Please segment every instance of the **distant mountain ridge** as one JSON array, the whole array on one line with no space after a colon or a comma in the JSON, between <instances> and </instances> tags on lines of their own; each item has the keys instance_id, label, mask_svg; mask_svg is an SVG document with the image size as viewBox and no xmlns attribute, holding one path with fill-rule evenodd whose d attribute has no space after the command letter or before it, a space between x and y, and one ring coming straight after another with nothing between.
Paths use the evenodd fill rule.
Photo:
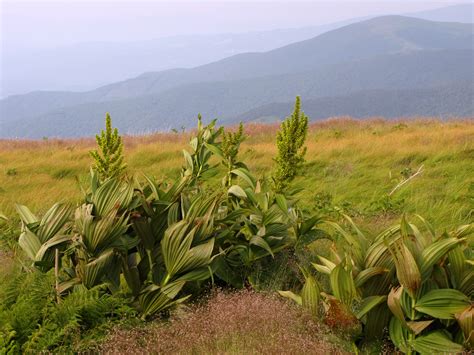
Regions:
<instances>
[{"instance_id":1,"label":"distant mountain ridge","mask_svg":"<svg viewBox=\"0 0 474 355\"><path fill-rule=\"evenodd\" d=\"M106 111L111 112L114 122L122 131L131 133L150 130L165 130L175 127L194 125L194 118L198 111L208 118L219 117L225 123L241 117L245 113L272 103L288 102L298 94L303 96L303 107L306 100L312 100L351 97L358 92L372 92L367 97L383 98L373 92L378 90L388 94L405 90L413 93L410 103L403 101L413 115L420 114L416 109L416 95L426 97L428 92L449 92L450 100L441 100L443 107L439 107L431 113L474 114L471 107L460 107L462 100L454 100L458 91L467 90L467 95L473 96L472 87L458 84L473 81L473 24L435 22L400 16L383 16L343 27L306 40L263 53L249 53L237 55L192 69L177 69L154 73L146 73L136 78L109 85L83 93L53 92L41 92L9 97L0 101L1 125L1 137L22 136L26 137L91 135L102 126L102 117ZM389 106L380 103L377 115L387 115ZM353 116L360 116L362 106L353 104ZM466 97L466 92L459 92L460 97ZM387 101L396 102L387 97Z\"/></svg>"}]
</instances>

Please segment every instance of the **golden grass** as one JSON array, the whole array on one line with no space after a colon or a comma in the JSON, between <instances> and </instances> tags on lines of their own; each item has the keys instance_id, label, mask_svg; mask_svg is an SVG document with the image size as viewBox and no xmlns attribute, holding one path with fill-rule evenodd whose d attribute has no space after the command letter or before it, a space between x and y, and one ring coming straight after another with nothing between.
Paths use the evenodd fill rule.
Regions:
<instances>
[{"instance_id":1,"label":"golden grass","mask_svg":"<svg viewBox=\"0 0 474 355\"><path fill-rule=\"evenodd\" d=\"M445 121L424 119L388 121L381 119L359 120L341 118L312 123L307 141L307 165L299 181L305 184L308 191L303 198L309 207L316 192L331 193L336 203L347 202L366 209L375 201L389 192L401 178L400 171L406 168L416 169L423 163L426 171L400 192L400 198L408 199L410 212L418 212L435 218L439 217L447 224L466 220L466 212L470 208L462 196L470 193L471 186L474 182L474 121L469 119ZM36 211L43 211L57 201L76 201L82 196L77 181L85 185L91 161L87 152L96 147L94 139L37 141L19 140L0 140L0 211L12 216L14 203L26 204ZM130 174L146 173L160 179L177 175L182 164L182 149L186 148L191 132L181 134L156 134L145 136L130 136L124 137L126 159ZM244 127L249 139L241 147L241 157L257 175L269 174L272 167L272 157L276 155L275 135L279 125L264 125L250 124Z\"/></svg>"}]
</instances>

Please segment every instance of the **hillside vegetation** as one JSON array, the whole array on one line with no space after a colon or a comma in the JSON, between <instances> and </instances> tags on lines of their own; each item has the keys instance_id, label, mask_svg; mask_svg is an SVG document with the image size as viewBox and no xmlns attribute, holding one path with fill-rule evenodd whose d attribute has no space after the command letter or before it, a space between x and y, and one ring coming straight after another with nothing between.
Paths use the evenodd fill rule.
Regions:
<instances>
[{"instance_id":1,"label":"hillside vegetation","mask_svg":"<svg viewBox=\"0 0 474 355\"><path fill-rule=\"evenodd\" d=\"M457 353L474 349L472 299L474 275L472 268L473 206L473 121L401 120L397 121L337 119L313 124L310 131L298 96L292 114L280 126L242 125L233 130L216 126L215 120L206 126L199 115L197 129L187 133L122 138L106 114L106 129L96 136L96 146L89 140L49 141L2 141L2 162L18 164L5 170L3 194L8 193L12 202L1 201L7 215L0 214L0 351L10 354L50 351L59 353L85 351L128 352L265 353L392 352L396 349L406 354ZM73 187L81 190L81 196L71 193ZM16 215L9 209L15 203ZM188 148L178 152L189 141Z\"/></svg>"},{"instance_id":2,"label":"hillside vegetation","mask_svg":"<svg viewBox=\"0 0 474 355\"><path fill-rule=\"evenodd\" d=\"M308 148L303 176L299 181L307 191L301 197L305 208L329 210L338 206L357 217L364 216L365 223L376 229L397 218L402 210L421 214L440 227L448 227L461 222L466 222L473 218L474 178L472 171L474 160L474 122L470 120L456 120L444 122L433 119L386 121L382 119L360 120L342 118L311 124L306 144ZM79 185L85 186L88 176L90 161L89 152L96 143L91 139L75 140L50 140L36 141L8 140L0 141L0 159L2 170L0 176L0 211L8 215L13 215L13 203L25 204L36 210L42 211L56 201L78 201L81 195ZM174 133L143 136L125 136L124 142L129 174L148 174L164 180L178 175L181 168L181 151L187 144L190 133ZM275 138L277 125L253 125L246 126L245 132L250 136L241 146L241 155L251 169L262 175L268 174L273 163L272 158L276 155ZM389 198L388 194L403 178L417 171L423 164L423 172Z\"/></svg>"},{"instance_id":3,"label":"hillside vegetation","mask_svg":"<svg viewBox=\"0 0 474 355\"><path fill-rule=\"evenodd\" d=\"M85 92L37 92L9 97L0 101L1 137L22 137L26 138L90 136L100 129L102 112L110 111L118 128L125 133L131 134L194 127L191 118L197 110L207 118L218 118L223 123L247 122L265 118L269 113L258 108L275 103L286 103L290 97L301 95L305 101L315 100L324 110L309 115L313 119L344 115L358 117L383 116L389 118L420 115L469 117L474 115L472 78L473 46L473 24L437 22L401 16L382 16L341 27L309 39L264 52L243 53L190 69L179 68L157 72L148 72L134 78L110 84ZM346 101L346 105L339 105L339 101Z\"/></svg>"}]
</instances>

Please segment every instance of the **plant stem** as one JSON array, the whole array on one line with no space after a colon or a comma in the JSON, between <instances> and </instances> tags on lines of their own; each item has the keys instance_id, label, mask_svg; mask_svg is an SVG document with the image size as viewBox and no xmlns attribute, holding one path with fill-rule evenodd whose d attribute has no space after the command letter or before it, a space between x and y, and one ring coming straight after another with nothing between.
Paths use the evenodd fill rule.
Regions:
<instances>
[{"instance_id":1,"label":"plant stem","mask_svg":"<svg viewBox=\"0 0 474 355\"><path fill-rule=\"evenodd\" d=\"M55 252L55 286L57 303L59 304L60 303L59 284L59 251L56 247Z\"/></svg>"},{"instance_id":2,"label":"plant stem","mask_svg":"<svg viewBox=\"0 0 474 355\"><path fill-rule=\"evenodd\" d=\"M412 330L408 330L410 331L409 335L409 339L408 350L407 355L411 355L412 353L412 344L414 340L415 336L415 335ZM415 300L416 302L415 298L411 298L411 310L410 319L413 321L415 317Z\"/></svg>"}]
</instances>

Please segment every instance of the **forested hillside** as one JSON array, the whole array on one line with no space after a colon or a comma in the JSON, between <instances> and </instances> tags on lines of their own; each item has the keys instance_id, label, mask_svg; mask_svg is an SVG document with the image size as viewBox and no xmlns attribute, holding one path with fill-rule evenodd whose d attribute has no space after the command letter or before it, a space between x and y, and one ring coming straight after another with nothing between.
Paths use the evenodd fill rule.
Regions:
<instances>
[{"instance_id":1,"label":"forested hillside","mask_svg":"<svg viewBox=\"0 0 474 355\"><path fill-rule=\"evenodd\" d=\"M126 133L137 133L191 126L198 111L208 118L218 117L224 123L241 119L245 121L260 118L252 116L247 117L244 113L275 102L288 102L296 95L300 95L306 100L322 100L324 111L312 114L313 118L344 114L362 117L369 115L393 116L402 115L449 115L468 116L473 114L472 105L463 104L473 97L472 86L462 84L472 80L473 44L473 24L435 22L400 16L383 16L327 32L314 38L267 52L242 54L192 69L179 69L144 74L136 78L82 93L58 92L40 92L10 97L0 102L2 137L87 136L97 131L101 123L100 119L107 110L112 113L119 128ZM348 96L359 95L368 91L377 96L377 104L368 109L364 108L368 99L355 105L329 110L330 102ZM448 95L427 110L427 94L430 90L434 92L448 91ZM412 93L397 101L390 93L394 90L408 90ZM395 107L398 101L404 107Z\"/></svg>"}]
</instances>

